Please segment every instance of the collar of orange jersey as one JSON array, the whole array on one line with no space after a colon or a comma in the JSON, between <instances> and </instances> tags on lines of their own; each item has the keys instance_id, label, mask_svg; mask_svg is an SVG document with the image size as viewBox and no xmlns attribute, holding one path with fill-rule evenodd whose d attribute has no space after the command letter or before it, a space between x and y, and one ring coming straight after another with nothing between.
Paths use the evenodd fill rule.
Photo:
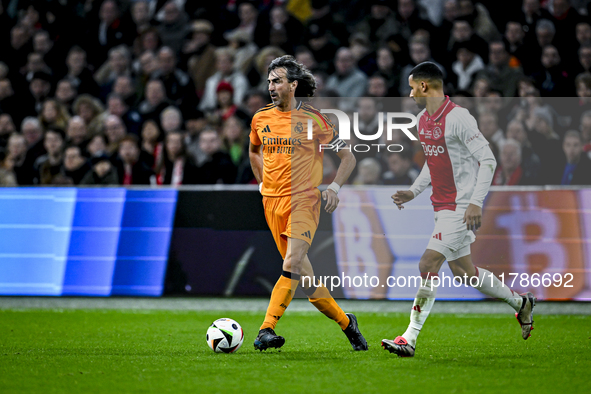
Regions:
<instances>
[{"instance_id":1,"label":"collar of orange jersey","mask_svg":"<svg viewBox=\"0 0 591 394\"><path fill-rule=\"evenodd\" d=\"M445 100L434 114L429 116L430 120L436 121L442 116L445 110L449 105L451 103L450 99L448 95L445 95Z\"/></svg>"}]
</instances>

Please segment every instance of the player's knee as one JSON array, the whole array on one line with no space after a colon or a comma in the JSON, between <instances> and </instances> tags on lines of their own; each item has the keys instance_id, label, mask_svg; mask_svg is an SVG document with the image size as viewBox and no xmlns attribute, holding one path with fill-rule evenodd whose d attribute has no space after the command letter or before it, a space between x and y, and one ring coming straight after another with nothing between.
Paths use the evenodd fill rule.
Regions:
<instances>
[{"instance_id":1,"label":"player's knee","mask_svg":"<svg viewBox=\"0 0 591 394\"><path fill-rule=\"evenodd\" d=\"M283 263L283 270L286 271L295 273L300 274L302 270L303 263L303 259L293 255L287 255Z\"/></svg>"},{"instance_id":2,"label":"player's knee","mask_svg":"<svg viewBox=\"0 0 591 394\"><path fill-rule=\"evenodd\" d=\"M425 258L421 258L419 265L420 272L438 272L440 264L436 260Z\"/></svg>"}]
</instances>

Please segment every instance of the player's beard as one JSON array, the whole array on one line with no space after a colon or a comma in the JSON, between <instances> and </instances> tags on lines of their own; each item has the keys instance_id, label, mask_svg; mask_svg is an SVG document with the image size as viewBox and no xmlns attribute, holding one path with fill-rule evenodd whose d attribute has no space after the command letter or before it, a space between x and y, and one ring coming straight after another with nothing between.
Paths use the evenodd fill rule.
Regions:
<instances>
[{"instance_id":1,"label":"player's beard","mask_svg":"<svg viewBox=\"0 0 591 394\"><path fill-rule=\"evenodd\" d=\"M425 97L413 97L413 99L420 110L422 110L426 108L427 101Z\"/></svg>"}]
</instances>

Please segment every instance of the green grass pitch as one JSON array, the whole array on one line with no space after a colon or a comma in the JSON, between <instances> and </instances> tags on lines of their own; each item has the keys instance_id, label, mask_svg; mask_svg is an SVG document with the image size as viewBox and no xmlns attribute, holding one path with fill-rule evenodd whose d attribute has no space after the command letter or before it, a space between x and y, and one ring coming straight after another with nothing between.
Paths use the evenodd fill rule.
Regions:
<instances>
[{"instance_id":1,"label":"green grass pitch","mask_svg":"<svg viewBox=\"0 0 591 394\"><path fill-rule=\"evenodd\" d=\"M287 338L283 349L260 352L254 350L252 344L264 314L243 312L142 311L120 310L2 310L0 314L0 393L227 393L451 393L494 392L541 393L560 392L564 393L589 392L591 367L591 316L535 316L535 328L529 341L522 341L518 324L512 315L464 315L434 314L430 316L419 339L417 353L414 359L398 358L379 347L381 338L392 338L402 333L408 323L408 314L357 313L360 327L370 344L368 352L354 352L336 324L319 313L287 312L278 325L277 332ZM209 349L205 340L206 328L219 317L231 317L244 327L246 341L236 354L216 354Z\"/></svg>"}]
</instances>

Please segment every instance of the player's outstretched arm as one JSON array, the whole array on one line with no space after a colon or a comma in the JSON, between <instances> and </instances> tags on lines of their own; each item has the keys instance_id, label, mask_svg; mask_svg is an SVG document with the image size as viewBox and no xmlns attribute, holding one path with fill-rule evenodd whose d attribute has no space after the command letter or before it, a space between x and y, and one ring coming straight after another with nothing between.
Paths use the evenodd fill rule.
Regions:
<instances>
[{"instance_id":1,"label":"player's outstretched arm","mask_svg":"<svg viewBox=\"0 0 591 394\"><path fill-rule=\"evenodd\" d=\"M348 179L356 165L356 160L351 151L344 149L336 151L336 153L340 160L336 175L334 180L322 194L322 197L326 202L325 208L326 212L331 213L337 208L339 201L337 194L340 188Z\"/></svg>"},{"instance_id":2,"label":"player's outstretched arm","mask_svg":"<svg viewBox=\"0 0 591 394\"><path fill-rule=\"evenodd\" d=\"M391 197L393 201L398 207L399 211L404 208L403 204L412 200L423 191L431 183L430 172L426 161L419 175L409 190L399 190L393 195Z\"/></svg>"},{"instance_id":3,"label":"player's outstretched arm","mask_svg":"<svg viewBox=\"0 0 591 394\"><path fill-rule=\"evenodd\" d=\"M394 200L392 201L397 205L399 210L403 209L404 208L403 204L410 201L415 197L412 191L408 190L398 190L395 194L390 197Z\"/></svg>"},{"instance_id":4,"label":"player's outstretched arm","mask_svg":"<svg viewBox=\"0 0 591 394\"><path fill-rule=\"evenodd\" d=\"M258 184L261 185L263 178L263 158L262 154L261 145L253 145L252 142L249 145L249 157L253 173L256 179ZM259 188L260 191L260 185Z\"/></svg>"}]
</instances>

